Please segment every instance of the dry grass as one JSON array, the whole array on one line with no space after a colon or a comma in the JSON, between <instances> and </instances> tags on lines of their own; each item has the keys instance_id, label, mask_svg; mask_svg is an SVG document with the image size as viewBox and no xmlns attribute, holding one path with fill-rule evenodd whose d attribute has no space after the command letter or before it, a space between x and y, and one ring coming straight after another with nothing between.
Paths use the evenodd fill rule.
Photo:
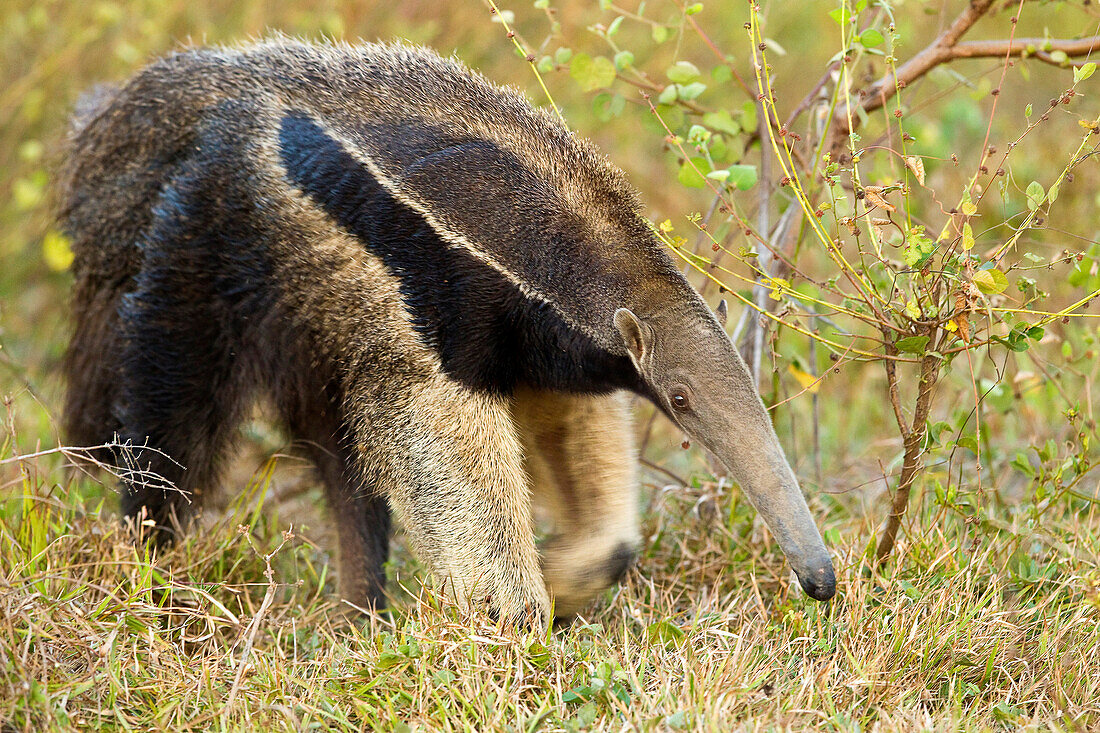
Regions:
<instances>
[{"instance_id":1,"label":"dry grass","mask_svg":"<svg viewBox=\"0 0 1100 733\"><path fill-rule=\"evenodd\" d=\"M43 466L9 461L0 528L0 630L0 716L11 730L93 728L194 730L307 728L532 730L621 729L974 729L1033 727L1080 730L1100 725L1100 579L1095 562L1100 546L1100 519L1092 511L1046 523L1076 538L1070 552L1053 550L1037 536L981 531L948 517L922 516L913 527L905 559L880 574L867 572L859 559L869 550L861 519L836 503L823 523L840 558L840 594L826 607L791 593L777 549L738 494L711 484L654 490L645 522L647 549L626 583L592 606L582 620L544 636L495 627L483 618L464 618L423 589L412 591L416 567L400 548L392 565L393 611L382 618L349 620L334 600L325 551L290 527L289 517L320 524L308 495L261 501L288 481L261 471L238 502L185 543L151 562L119 526L113 508L84 480L65 487L50 483Z\"/></svg>"},{"instance_id":2,"label":"dry grass","mask_svg":"<svg viewBox=\"0 0 1100 733\"><path fill-rule=\"evenodd\" d=\"M419 587L416 563L399 548L391 565L393 613L370 621L349 620L334 599L325 522L317 512L318 489L289 460L275 476L246 469L226 483L245 497L208 514L203 531L152 562L118 526L114 493L85 478L67 478L59 454L11 458L58 445L56 363L65 338L63 299L70 283L50 246L49 178L76 95L94 83L118 80L186 39L230 42L275 29L308 36L403 37L452 51L496 80L521 84L541 100L532 78L478 2L303 0L5 0L0 3L0 389L8 407L0 454L0 729L472 729L476 730L673 729L749 730L1100 729L1100 535L1095 468L1069 469L1087 428L1095 436L1092 387L1100 376L1096 322L1053 328L1030 352L996 364L988 354L977 359L983 390L1004 377L984 407L981 482L965 448L951 445L972 418L974 384L966 368L944 376L932 419L951 422L921 478L895 560L876 572L864 568L886 508L880 488L900 453L879 368L848 365L820 385L820 450L812 451L810 396L804 395L777 412L781 438L807 487L840 571L840 595L827 607L792 594L781 555L738 492L704 481L688 486L646 485L646 552L626 583L592 605L579 622L541 637L461 617ZM658 220L707 205L674 181L676 164L633 114L603 123L564 69L547 80L570 120L632 174ZM989 99L989 69L963 68L975 83L948 89L915 130L941 164L929 173L943 192L962 186L945 155L980 148L986 127L976 99ZM827 6L769 3L774 36L790 49L782 95L796 101L837 50L835 35L820 32ZM998 98L1016 121L996 133L1008 140L1028 101L1042 104L1065 88L1070 71L1038 67ZM1096 218L1094 169L1082 166L1059 200L1060 217L1086 226ZM578 51L607 53L584 29L605 18L596 1L554 0ZM721 47L743 50L744 4L707 4L708 27ZM646 458L688 478L704 464L697 455L675 450L682 437L663 434L652 441ZM1019 188L1064 156L1059 135L1049 133L1014 171ZM514 2L520 29L535 39L546 19L527 4ZM1031 20L1056 36L1081 32L1053 10ZM936 25L916 10L899 26L917 43ZM1044 257L1070 245L1056 221ZM782 369L781 402L801 389ZM787 334L777 348L789 355L807 348ZM1043 286L1068 294L1062 268Z\"/></svg>"}]
</instances>

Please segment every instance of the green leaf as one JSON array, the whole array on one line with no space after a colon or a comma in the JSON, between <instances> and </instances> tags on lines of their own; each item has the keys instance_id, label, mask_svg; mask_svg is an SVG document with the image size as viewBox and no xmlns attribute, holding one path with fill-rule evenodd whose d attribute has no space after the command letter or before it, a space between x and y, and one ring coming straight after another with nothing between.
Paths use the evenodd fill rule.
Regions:
<instances>
[{"instance_id":1,"label":"green leaf","mask_svg":"<svg viewBox=\"0 0 1100 733\"><path fill-rule=\"evenodd\" d=\"M703 11L703 3L693 3L685 8L685 14L690 16L691 15L695 15Z\"/></svg>"},{"instance_id":2,"label":"green leaf","mask_svg":"<svg viewBox=\"0 0 1100 733\"><path fill-rule=\"evenodd\" d=\"M624 20L624 16L617 16L608 27L606 31L606 36L609 37L613 36L618 30Z\"/></svg>"},{"instance_id":3,"label":"green leaf","mask_svg":"<svg viewBox=\"0 0 1100 733\"><path fill-rule=\"evenodd\" d=\"M573 719L577 724L577 730L586 729L594 723L598 715L598 708L594 702L589 702L579 706Z\"/></svg>"},{"instance_id":4,"label":"green leaf","mask_svg":"<svg viewBox=\"0 0 1100 733\"><path fill-rule=\"evenodd\" d=\"M989 295L1001 293L1008 287L1008 280L1004 273L995 268L980 270L974 273L973 280L974 283L982 293Z\"/></svg>"},{"instance_id":5,"label":"green leaf","mask_svg":"<svg viewBox=\"0 0 1100 733\"><path fill-rule=\"evenodd\" d=\"M383 651L379 656L375 666L379 669L384 670L400 665L409 661L407 656L391 651Z\"/></svg>"},{"instance_id":6,"label":"green leaf","mask_svg":"<svg viewBox=\"0 0 1100 733\"><path fill-rule=\"evenodd\" d=\"M18 211L25 211L35 208L45 199L46 189L46 183L45 176L33 175L28 178L18 178L12 184L12 197Z\"/></svg>"},{"instance_id":7,"label":"green leaf","mask_svg":"<svg viewBox=\"0 0 1100 733\"><path fill-rule=\"evenodd\" d=\"M751 189L756 185L758 178L756 166L745 164L732 165L728 170L730 174L728 181L740 190L745 191Z\"/></svg>"},{"instance_id":8,"label":"green leaf","mask_svg":"<svg viewBox=\"0 0 1100 733\"><path fill-rule=\"evenodd\" d=\"M977 455L980 455L980 448L976 437L972 435L963 435L955 442L959 446L965 448Z\"/></svg>"},{"instance_id":9,"label":"green leaf","mask_svg":"<svg viewBox=\"0 0 1100 733\"><path fill-rule=\"evenodd\" d=\"M746 133L751 134L755 132L758 124L757 117L757 108L754 102L750 101L745 101L742 106L741 121L741 127Z\"/></svg>"},{"instance_id":10,"label":"green leaf","mask_svg":"<svg viewBox=\"0 0 1100 733\"><path fill-rule=\"evenodd\" d=\"M685 637L685 632L673 623L667 620L661 620L649 625L646 630L647 638L650 644L658 644L667 645L676 643Z\"/></svg>"},{"instance_id":11,"label":"green leaf","mask_svg":"<svg viewBox=\"0 0 1100 733\"><path fill-rule=\"evenodd\" d=\"M630 67L634 65L635 58L633 53L629 51L623 50L615 54L614 59L614 64L617 70L622 70Z\"/></svg>"},{"instance_id":12,"label":"green leaf","mask_svg":"<svg viewBox=\"0 0 1100 733\"><path fill-rule=\"evenodd\" d=\"M673 730L686 730L690 729L692 722L691 718L686 711L680 711L666 717L664 721L666 726Z\"/></svg>"},{"instance_id":13,"label":"green leaf","mask_svg":"<svg viewBox=\"0 0 1100 733\"><path fill-rule=\"evenodd\" d=\"M1045 199L1045 190L1041 184L1036 181L1032 181L1028 185L1026 189L1027 202L1029 210L1034 211L1041 205Z\"/></svg>"},{"instance_id":14,"label":"green leaf","mask_svg":"<svg viewBox=\"0 0 1100 733\"><path fill-rule=\"evenodd\" d=\"M1059 193L1059 182L1055 182L1049 189L1047 192L1047 201L1052 204L1057 200Z\"/></svg>"},{"instance_id":15,"label":"green leaf","mask_svg":"<svg viewBox=\"0 0 1100 733\"><path fill-rule=\"evenodd\" d=\"M594 58L585 53L579 53L574 56L570 64L570 74L574 80L578 82L584 91L593 91L611 86L616 77L616 71L613 62L605 57L601 56Z\"/></svg>"},{"instance_id":16,"label":"green leaf","mask_svg":"<svg viewBox=\"0 0 1100 733\"><path fill-rule=\"evenodd\" d=\"M1031 118L1033 109L1031 104L1030 103L1026 105L1025 110L1025 117L1029 119Z\"/></svg>"},{"instance_id":17,"label":"green leaf","mask_svg":"<svg viewBox=\"0 0 1100 733\"><path fill-rule=\"evenodd\" d=\"M45 151L44 145L39 140L27 140L20 145L18 149L18 156L22 161L30 163L36 162L42 158Z\"/></svg>"},{"instance_id":18,"label":"green leaf","mask_svg":"<svg viewBox=\"0 0 1100 733\"><path fill-rule=\"evenodd\" d=\"M697 124L693 124L688 131L687 138L688 142L698 145L698 144L705 143L710 137L711 133L706 127Z\"/></svg>"},{"instance_id":19,"label":"green leaf","mask_svg":"<svg viewBox=\"0 0 1100 733\"><path fill-rule=\"evenodd\" d=\"M1073 74L1075 84L1082 81L1086 80L1092 76L1096 69L1097 64L1094 62L1089 62L1078 68L1074 68Z\"/></svg>"},{"instance_id":20,"label":"green leaf","mask_svg":"<svg viewBox=\"0 0 1100 733\"><path fill-rule=\"evenodd\" d=\"M593 101L593 111L596 117L602 122L609 122L611 119L620 115L625 107L625 100L622 96L605 91L598 94Z\"/></svg>"},{"instance_id":21,"label":"green leaf","mask_svg":"<svg viewBox=\"0 0 1100 733\"><path fill-rule=\"evenodd\" d=\"M675 84L670 84L664 88L658 97L658 103L665 105L669 105L674 104L678 97L679 89L679 85Z\"/></svg>"},{"instance_id":22,"label":"green leaf","mask_svg":"<svg viewBox=\"0 0 1100 733\"><path fill-rule=\"evenodd\" d=\"M912 336L898 340L895 345L898 350L905 353L920 354L924 353L930 337L922 335L923 336Z\"/></svg>"},{"instance_id":23,"label":"green leaf","mask_svg":"<svg viewBox=\"0 0 1100 733\"><path fill-rule=\"evenodd\" d=\"M693 64L687 61L680 61L669 67L666 73L669 79L676 83L685 84L699 77L700 73L699 69Z\"/></svg>"},{"instance_id":24,"label":"green leaf","mask_svg":"<svg viewBox=\"0 0 1100 733\"><path fill-rule=\"evenodd\" d=\"M859 41L865 47L873 47L882 44L885 40L882 34L877 30L872 28L868 28L860 34Z\"/></svg>"},{"instance_id":25,"label":"green leaf","mask_svg":"<svg viewBox=\"0 0 1100 733\"><path fill-rule=\"evenodd\" d=\"M705 185L704 175L709 172L709 167L705 158L699 157L695 157L689 161L685 161L681 166L678 175L678 181L683 185L690 188L703 188Z\"/></svg>"},{"instance_id":26,"label":"green leaf","mask_svg":"<svg viewBox=\"0 0 1100 733\"><path fill-rule=\"evenodd\" d=\"M680 86L678 92L680 99L687 100L693 100L702 94L706 89L706 85L700 82L695 82Z\"/></svg>"},{"instance_id":27,"label":"green leaf","mask_svg":"<svg viewBox=\"0 0 1100 733\"><path fill-rule=\"evenodd\" d=\"M569 62L573 55L572 49L565 47L560 47L555 53L555 61L559 64L564 64Z\"/></svg>"},{"instance_id":28,"label":"green leaf","mask_svg":"<svg viewBox=\"0 0 1100 733\"><path fill-rule=\"evenodd\" d=\"M727 110L718 110L720 111L710 112L704 115L702 120L705 125L713 130L731 135L738 135L741 131L740 125L735 121Z\"/></svg>"},{"instance_id":29,"label":"green leaf","mask_svg":"<svg viewBox=\"0 0 1100 733\"><path fill-rule=\"evenodd\" d=\"M661 25L653 25L651 32L651 36L654 42L658 44L664 43L668 38L670 33L668 27Z\"/></svg>"},{"instance_id":30,"label":"green leaf","mask_svg":"<svg viewBox=\"0 0 1100 733\"><path fill-rule=\"evenodd\" d=\"M528 657L532 663L539 667L545 667L549 662L551 658L550 652L545 645L539 642L533 642L527 649Z\"/></svg>"},{"instance_id":31,"label":"green leaf","mask_svg":"<svg viewBox=\"0 0 1100 733\"><path fill-rule=\"evenodd\" d=\"M852 17L846 3L840 7L836 8L828 13L830 17L842 27L852 20Z\"/></svg>"}]
</instances>

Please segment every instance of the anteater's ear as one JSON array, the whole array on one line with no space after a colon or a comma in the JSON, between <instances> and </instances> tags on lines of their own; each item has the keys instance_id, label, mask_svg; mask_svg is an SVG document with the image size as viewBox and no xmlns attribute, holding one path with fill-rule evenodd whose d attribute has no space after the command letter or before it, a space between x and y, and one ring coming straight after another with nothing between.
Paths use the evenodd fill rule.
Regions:
<instances>
[{"instance_id":1,"label":"anteater's ear","mask_svg":"<svg viewBox=\"0 0 1100 733\"><path fill-rule=\"evenodd\" d=\"M725 329L728 317L728 307L726 299L722 299L718 305L715 312L718 321L724 330Z\"/></svg>"},{"instance_id":2,"label":"anteater's ear","mask_svg":"<svg viewBox=\"0 0 1100 733\"><path fill-rule=\"evenodd\" d=\"M621 335L631 359L640 370L644 360L648 358L653 345L653 333L651 328L643 322L631 311L625 308L619 308L614 315L614 323Z\"/></svg>"}]
</instances>

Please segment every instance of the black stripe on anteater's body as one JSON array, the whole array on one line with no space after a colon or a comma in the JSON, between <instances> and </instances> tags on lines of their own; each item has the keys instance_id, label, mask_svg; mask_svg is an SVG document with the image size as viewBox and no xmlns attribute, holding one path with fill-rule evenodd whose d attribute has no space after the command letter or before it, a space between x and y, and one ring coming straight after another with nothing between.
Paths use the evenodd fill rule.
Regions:
<instances>
[{"instance_id":1,"label":"black stripe on anteater's body","mask_svg":"<svg viewBox=\"0 0 1100 733\"><path fill-rule=\"evenodd\" d=\"M687 341L719 340L744 372L713 317L651 235L632 193L596 151L521 98L430 52L401 46L316 46L278 40L234 50L195 50L164 58L106 97L77 127L62 184L62 218L75 250L74 335L68 358L70 440L93 446L119 436L172 457L138 449L139 459L195 497L213 486L237 426L259 396L267 398L319 467L338 521L343 592L356 605L379 604L391 508L401 516L421 557L463 597L488 595L503 613L547 612L549 583L560 611L570 612L619 574L636 542L633 451L623 389L645 394L670 411L661 381L649 374L660 357L658 322L675 322ZM128 486L123 497L127 515L148 512L162 526L177 525L188 505L181 495ZM551 512L556 532L537 555L531 526L530 490ZM759 407L750 383L746 398Z\"/></svg>"}]
</instances>

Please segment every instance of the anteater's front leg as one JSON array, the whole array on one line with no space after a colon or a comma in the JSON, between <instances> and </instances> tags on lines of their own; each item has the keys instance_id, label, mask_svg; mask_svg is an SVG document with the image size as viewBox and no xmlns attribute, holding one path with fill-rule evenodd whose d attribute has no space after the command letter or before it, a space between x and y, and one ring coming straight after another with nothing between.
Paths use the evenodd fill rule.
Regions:
<instances>
[{"instance_id":1,"label":"anteater's front leg","mask_svg":"<svg viewBox=\"0 0 1100 733\"><path fill-rule=\"evenodd\" d=\"M366 474L375 476L403 524L419 557L443 583L448 593L465 606L485 606L490 613L506 618L543 625L549 622L549 598L543 581L534 539L530 501L521 448L507 399L470 390L437 373L418 385L403 384L399 394L380 394L373 386L370 405L387 407L361 414L356 431Z\"/></svg>"}]
</instances>

